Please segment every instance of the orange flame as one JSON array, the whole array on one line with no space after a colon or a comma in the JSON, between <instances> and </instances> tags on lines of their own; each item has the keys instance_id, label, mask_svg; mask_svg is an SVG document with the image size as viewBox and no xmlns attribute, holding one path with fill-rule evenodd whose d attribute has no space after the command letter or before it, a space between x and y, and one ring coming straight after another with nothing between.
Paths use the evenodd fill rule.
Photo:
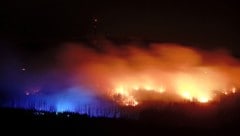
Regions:
<instances>
[{"instance_id":1,"label":"orange flame","mask_svg":"<svg viewBox=\"0 0 240 136\"><path fill-rule=\"evenodd\" d=\"M69 44L65 45L60 56L61 60L66 68L71 70L77 77L79 82L95 88L95 93L101 95L106 95L120 104L128 106L136 106L140 104L143 98L151 99L157 97L153 95L148 97L144 96L141 92L155 92L159 94L164 94L169 93L171 97L166 100L171 101L178 101L179 98L204 103L214 100L214 92L235 93L237 88L240 84L239 80L240 72L239 61L231 56L226 52L220 51L203 51L175 44L151 44L146 48L140 48L138 45L132 44L121 46L114 45L108 41L102 41L98 43L103 45L102 51L98 51L94 49L88 48L84 45L79 45ZM160 95L158 99L164 99Z\"/></svg>"}]
</instances>

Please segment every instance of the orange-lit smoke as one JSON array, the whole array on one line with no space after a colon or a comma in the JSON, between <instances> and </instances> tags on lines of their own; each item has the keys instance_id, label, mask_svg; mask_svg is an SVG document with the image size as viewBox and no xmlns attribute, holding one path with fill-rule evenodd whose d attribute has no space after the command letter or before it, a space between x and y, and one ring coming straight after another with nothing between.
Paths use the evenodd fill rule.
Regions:
<instances>
[{"instance_id":1,"label":"orange-lit smoke","mask_svg":"<svg viewBox=\"0 0 240 136\"><path fill-rule=\"evenodd\" d=\"M151 100L176 101L184 100L197 101L203 103L214 100L216 93L235 93L240 84L239 80L240 72L239 61L231 56L224 50L215 50L207 51L199 50L176 44L152 44L142 47L140 45L133 43L122 45L115 45L109 42L110 41L99 42L100 50L83 44L65 44L59 56L62 64L75 75L78 83L94 88L95 93L118 102L119 104L135 106L145 101Z\"/></svg>"}]
</instances>

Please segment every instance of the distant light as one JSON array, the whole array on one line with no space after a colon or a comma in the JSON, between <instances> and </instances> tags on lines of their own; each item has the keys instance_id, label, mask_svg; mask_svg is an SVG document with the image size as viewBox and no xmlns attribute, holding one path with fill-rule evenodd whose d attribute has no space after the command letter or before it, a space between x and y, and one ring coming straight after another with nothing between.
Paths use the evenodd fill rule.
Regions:
<instances>
[{"instance_id":1,"label":"distant light","mask_svg":"<svg viewBox=\"0 0 240 136\"><path fill-rule=\"evenodd\" d=\"M20 69L23 71L26 71L26 69L24 68Z\"/></svg>"},{"instance_id":2,"label":"distant light","mask_svg":"<svg viewBox=\"0 0 240 136\"><path fill-rule=\"evenodd\" d=\"M96 18L94 18L94 22L98 22L98 19Z\"/></svg>"},{"instance_id":3,"label":"distant light","mask_svg":"<svg viewBox=\"0 0 240 136\"><path fill-rule=\"evenodd\" d=\"M31 94L29 92L25 92L25 96L26 94L27 96Z\"/></svg>"}]
</instances>

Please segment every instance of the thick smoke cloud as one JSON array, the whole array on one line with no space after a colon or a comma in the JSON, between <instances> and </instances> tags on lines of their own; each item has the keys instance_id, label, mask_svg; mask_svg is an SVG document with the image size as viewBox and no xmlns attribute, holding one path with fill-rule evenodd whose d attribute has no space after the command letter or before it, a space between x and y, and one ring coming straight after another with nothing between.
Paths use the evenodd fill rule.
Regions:
<instances>
[{"instance_id":1,"label":"thick smoke cloud","mask_svg":"<svg viewBox=\"0 0 240 136\"><path fill-rule=\"evenodd\" d=\"M141 44L131 43L120 45L116 45L108 41L99 42L100 49L92 48L85 44L74 44L69 43L64 45L60 51L59 59L63 66L72 72L79 81L80 84L82 84L93 87L94 93L101 95L112 96L121 95L121 101L130 97L132 98L126 102L129 102L138 99L139 101L153 98L153 96L146 98L140 93L146 91L163 93L164 92L170 94L170 101L175 101L182 97L189 100L196 99L201 102L206 102L213 99L216 92L221 92L235 90L239 86L239 82L238 78L240 73L239 61L231 56L226 50L220 49L209 51L187 47L183 45L167 43L153 43L143 46ZM163 97L159 96L159 99L164 99Z\"/></svg>"},{"instance_id":2,"label":"thick smoke cloud","mask_svg":"<svg viewBox=\"0 0 240 136\"><path fill-rule=\"evenodd\" d=\"M216 93L227 93L235 91L240 85L239 77L240 73L239 60L231 56L230 53L223 49L209 50L202 50L183 45L171 43L151 43L147 44L130 42L122 44L101 40L94 44L84 43L66 43L61 45L48 55L52 57L50 61L39 58L29 62L35 62L32 64L25 64L26 66L31 65L36 65L40 67L36 70L32 70L31 68L23 66L20 57L11 51L12 55L5 53L2 63L4 67L1 68L2 76L1 95L6 97L10 101L14 99L28 100L23 105L37 101L44 101L49 104L44 105L54 105L55 110L61 111L68 110L75 111L79 105L93 105L111 103L136 106L147 101L155 100L172 101L181 101L184 99L192 101L206 102L214 100ZM52 106L47 106L48 109Z\"/></svg>"}]
</instances>

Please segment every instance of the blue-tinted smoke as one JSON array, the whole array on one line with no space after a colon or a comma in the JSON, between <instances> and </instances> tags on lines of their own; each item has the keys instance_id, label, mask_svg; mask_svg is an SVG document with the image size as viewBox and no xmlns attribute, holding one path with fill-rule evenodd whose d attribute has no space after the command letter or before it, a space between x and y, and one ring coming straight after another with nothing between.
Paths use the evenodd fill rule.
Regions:
<instances>
[{"instance_id":1,"label":"blue-tinted smoke","mask_svg":"<svg viewBox=\"0 0 240 136\"><path fill-rule=\"evenodd\" d=\"M116 116L116 112L108 112L113 105L102 98L93 92L97 92L91 88L87 87L83 84L79 83L79 79L74 79L76 78L71 71L69 72L63 68L56 65L54 61L50 61L36 58L30 59L32 61L26 61L25 57L23 52L18 53L14 48L7 46L1 46L0 50L1 58L0 57L1 63L0 72L1 76L0 81L0 106L2 107L21 108L25 109L45 111L56 112L75 112L83 114L87 114L90 116L108 116L106 117ZM84 78L80 76L81 80L84 80ZM55 55L49 54L50 57Z\"/></svg>"}]
</instances>

